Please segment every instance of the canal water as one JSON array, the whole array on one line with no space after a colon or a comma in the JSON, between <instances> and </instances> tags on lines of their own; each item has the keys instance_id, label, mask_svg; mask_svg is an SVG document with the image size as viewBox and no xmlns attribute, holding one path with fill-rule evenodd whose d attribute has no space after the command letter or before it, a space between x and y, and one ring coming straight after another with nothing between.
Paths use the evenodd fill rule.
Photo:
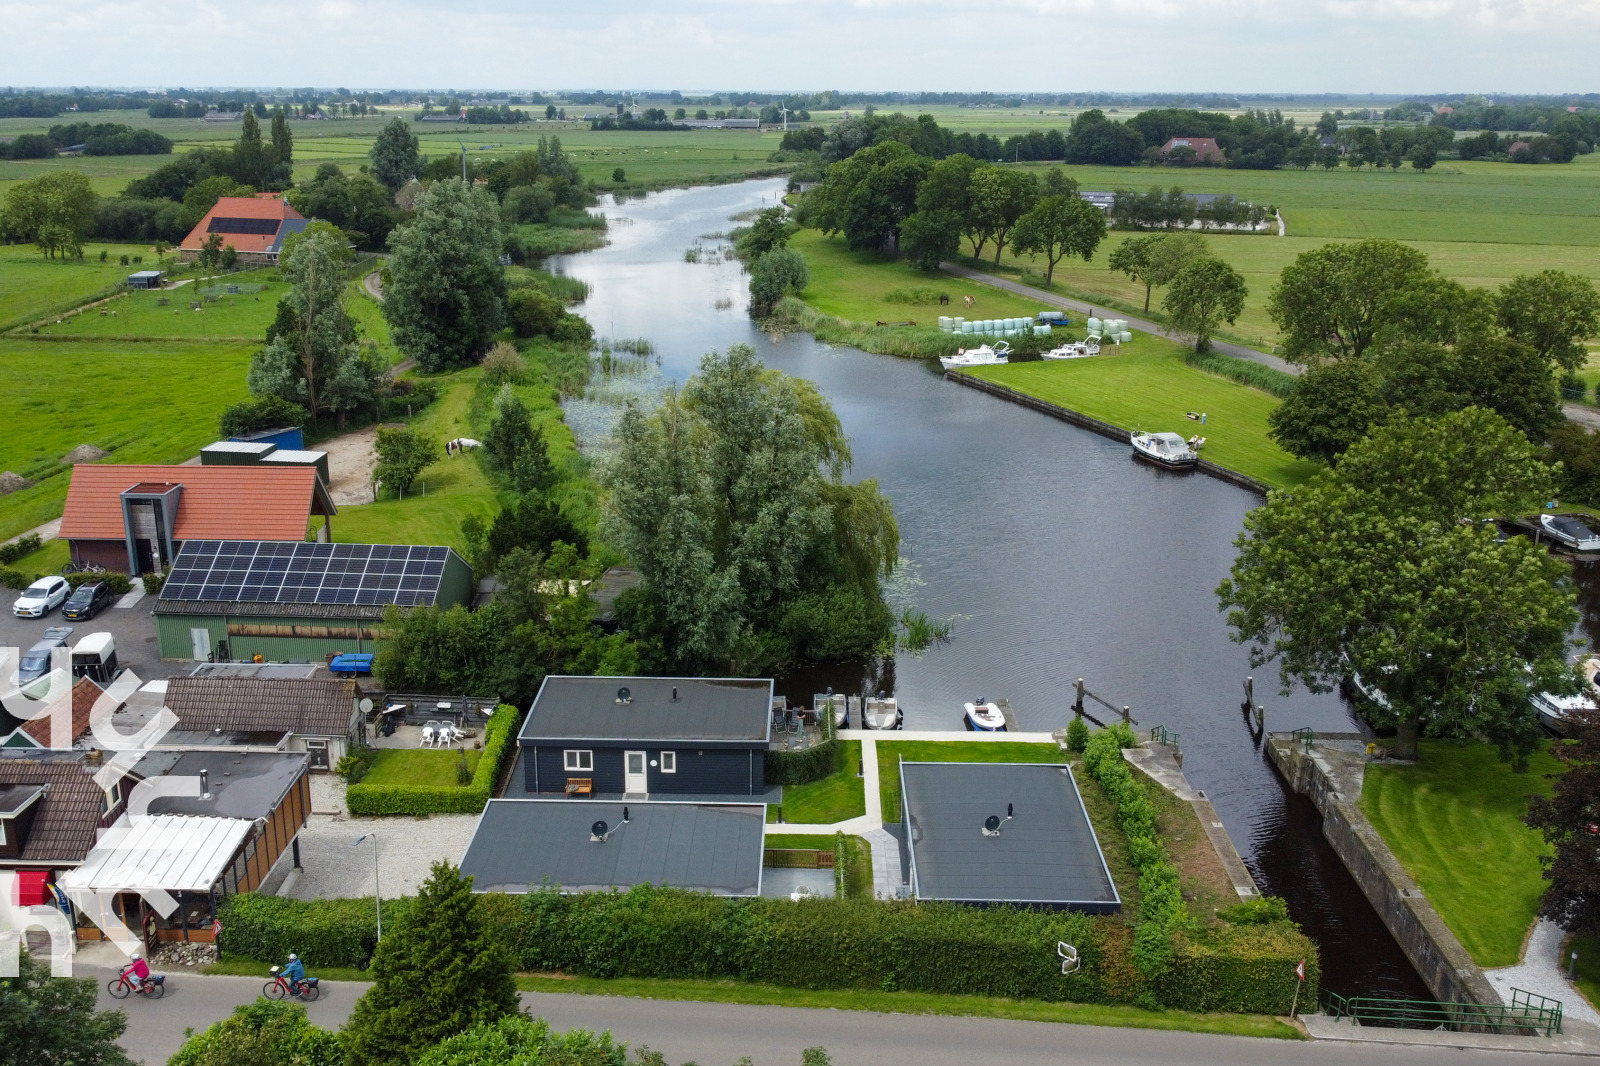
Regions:
<instances>
[{"instance_id":1,"label":"canal water","mask_svg":"<svg viewBox=\"0 0 1600 1066\"><path fill-rule=\"evenodd\" d=\"M750 343L768 365L814 382L833 404L852 443L855 478L876 477L896 510L906 563L895 583L895 598L955 627L949 644L884 665L856 664L780 677L779 691L805 706L828 685L841 692L884 691L898 696L908 729L961 729L961 704L978 696L1008 698L1023 730L1063 729L1071 715L1075 678L1114 706L1128 705L1142 728L1161 725L1180 733L1188 778L1211 799L1263 890L1287 898L1292 915L1322 946L1325 986L1340 993L1432 998L1321 834L1321 818L1309 802L1289 791L1267 762L1241 711L1243 678L1252 673L1245 648L1232 643L1213 591L1230 569L1243 516L1261 500L1247 491L1202 475L1175 475L1134 463L1127 446L945 380L935 365L818 344L807 335L767 337L746 316L746 280L737 261L721 261L714 236L739 225L730 216L776 203L781 179L667 192L606 206L610 244L599 251L553 259L547 267L589 281L593 292L581 310L601 336L652 340L662 377L682 382L705 352ZM1350 731L1358 727L1338 695L1279 694L1274 668L1253 671L1270 730ZM569 419L593 433L592 408Z\"/></svg>"}]
</instances>

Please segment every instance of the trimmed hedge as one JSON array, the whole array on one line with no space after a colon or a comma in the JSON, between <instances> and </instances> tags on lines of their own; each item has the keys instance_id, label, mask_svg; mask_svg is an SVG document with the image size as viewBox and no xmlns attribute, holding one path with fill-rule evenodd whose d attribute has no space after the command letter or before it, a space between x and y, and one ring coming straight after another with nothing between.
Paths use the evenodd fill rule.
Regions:
<instances>
[{"instance_id":1,"label":"trimmed hedge","mask_svg":"<svg viewBox=\"0 0 1600 1066\"><path fill-rule=\"evenodd\" d=\"M29 533L8 544L0 545L0 564L8 565L38 550L42 547L42 539L38 533Z\"/></svg>"},{"instance_id":2,"label":"trimmed hedge","mask_svg":"<svg viewBox=\"0 0 1600 1066\"><path fill-rule=\"evenodd\" d=\"M471 783L464 787L353 784L347 790L346 801L350 814L364 816L405 815L417 816L438 813L478 813L483 810L497 783L505 755L519 720L519 713L514 706L500 705L486 724L484 749Z\"/></svg>"},{"instance_id":3,"label":"trimmed hedge","mask_svg":"<svg viewBox=\"0 0 1600 1066\"><path fill-rule=\"evenodd\" d=\"M111 594L121 596L132 590L132 581L127 574L113 571L98 572L83 572L67 575L67 580L74 590L84 584L101 580L108 585Z\"/></svg>"},{"instance_id":4,"label":"trimmed hedge","mask_svg":"<svg viewBox=\"0 0 1600 1066\"><path fill-rule=\"evenodd\" d=\"M803 751L766 750L764 758L764 780L767 785L801 785L823 779L838 770L844 757L843 745L836 739L830 739Z\"/></svg>"},{"instance_id":5,"label":"trimmed hedge","mask_svg":"<svg viewBox=\"0 0 1600 1066\"><path fill-rule=\"evenodd\" d=\"M298 954L308 967L357 966L368 954L366 945L376 940L376 911L373 897L306 901L250 893L228 896L223 900L218 915L223 927L220 947L223 952L281 964L291 952ZM414 903L414 896L383 900L384 917L395 920Z\"/></svg>"}]
</instances>

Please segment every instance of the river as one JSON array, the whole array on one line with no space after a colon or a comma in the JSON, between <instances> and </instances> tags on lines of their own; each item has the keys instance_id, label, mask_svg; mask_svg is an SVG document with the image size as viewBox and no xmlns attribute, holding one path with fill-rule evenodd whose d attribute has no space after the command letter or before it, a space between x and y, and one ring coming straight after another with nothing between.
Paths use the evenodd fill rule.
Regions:
<instances>
[{"instance_id":1,"label":"river","mask_svg":"<svg viewBox=\"0 0 1600 1066\"><path fill-rule=\"evenodd\" d=\"M896 591L933 619L954 619L953 640L920 656L903 656L879 674L870 663L780 676L779 691L808 706L815 691L891 690L905 710L907 729L960 729L962 703L979 695L1008 698L1022 729L1062 729L1070 718L1075 678L1115 706L1128 705L1142 728L1162 725L1181 734L1187 777L1211 799L1263 890L1287 898L1292 916L1321 944L1325 987L1340 993L1432 998L1324 838L1316 809L1286 788L1253 740L1240 706L1249 665L1246 649L1233 643L1213 592L1234 561L1233 541L1259 496L1200 474L1175 475L1134 463L1127 446L944 380L937 365L825 346L804 335L767 337L747 318L745 280L738 262L686 262L699 237L732 229L731 214L775 204L785 183L772 180L664 192L606 207L610 244L599 251L551 259L547 268L586 280L594 290L581 310L603 337L649 337L668 380L685 380L706 351L750 343L768 365L814 382L833 404L852 443L855 478L875 477L895 507L907 566ZM1338 695L1281 694L1271 666L1253 672L1269 730L1352 731L1354 720Z\"/></svg>"}]
</instances>

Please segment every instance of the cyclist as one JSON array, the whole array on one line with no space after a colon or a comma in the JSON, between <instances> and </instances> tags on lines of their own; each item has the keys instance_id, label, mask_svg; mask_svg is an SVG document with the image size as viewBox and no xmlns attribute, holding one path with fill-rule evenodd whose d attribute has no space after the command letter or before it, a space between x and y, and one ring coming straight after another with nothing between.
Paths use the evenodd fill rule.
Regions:
<instances>
[{"instance_id":1,"label":"cyclist","mask_svg":"<svg viewBox=\"0 0 1600 1066\"><path fill-rule=\"evenodd\" d=\"M131 956L130 964L121 972L121 976L128 981L135 991L140 991L145 981L150 978L150 969L140 953L134 952Z\"/></svg>"},{"instance_id":2,"label":"cyclist","mask_svg":"<svg viewBox=\"0 0 1600 1066\"><path fill-rule=\"evenodd\" d=\"M282 976L292 991L298 992L306 981L306 972L302 962L298 958L297 954L291 953L288 957L288 962L284 969Z\"/></svg>"}]
</instances>

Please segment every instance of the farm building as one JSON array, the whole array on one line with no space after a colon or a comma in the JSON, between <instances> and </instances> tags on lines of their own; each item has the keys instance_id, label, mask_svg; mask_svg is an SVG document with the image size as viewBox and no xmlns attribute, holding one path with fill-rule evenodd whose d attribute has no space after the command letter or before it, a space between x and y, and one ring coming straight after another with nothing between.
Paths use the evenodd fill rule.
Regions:
<instances>
[{"instance_id":1,"label":"farm building","mask_svg":"<svg viewBox=\"0 0 1600 1066\"><path fill-rule=\"evenodd\" d=\"M223 247L234 247L241 265L271 266L277 263L285 238L294 233L303 232L310 223L277 193L252 197L221 197L179 245L179 261L190 262L197 257L203 245L212 234L221 235Z\"/></svg>"},{"instance_id":2,"label":"farm building","mask_svg":"<svg viewBox=\"0 0 1600 1066\"><path fill-rule=\"evenodd\" d=\"M69 542L72 561L136 575L171 566L188 540L249 539L304 542L313 514L325 518L318 537L331 538L331 516L338 513L316 469L305 466L193 466L77 464L73 469L59 535Z\"/></svg>"},{"instance_id":3,"label":"farm building","mask_svg":"<svg viewBox=\"0 0 1600 1066\"><path fill-rule=\"evenodd\" d=\"M1160 149L1163 159L1173 159L1173 152L1178 152L1179 158L1187 158L1200 163L1222 162L1224 154L1214 138L1184 137L1174 137L1169 139Z\"/></svg>"},{"instance_id":4,"label":"farm building","mask_svg":"<svg viewBox=\"0 0 1600 1066\"><path fill-rule=\"evenodd\" d=\"M544 679L518 737L523 787L527 795L730 797L765 796L764 759L769 746L773 684L770 680L681 678L549 676Z\"/></svg>"},{"instance_id":5,"label":"farm building","mask_svg":"<svg viewBox=\"0 0 1600 1066\"><path fill-rule=\"evenodd\" d=\"M129 289L158 289L162 287L164 278L164 272L155 270L145 270L132 273L126 278Z\"/></svg>"},{"instance_id":6,"label":"farm building","mask_svg":"<svg viewBox=\"0 0 1600 1066\"><path fill-rule=\"evenodd\" d=\"M338 652L372 652L385 607L468 605L475 589L470 566L449 547L342 544L256 540L205 540L186 543L162 589L154 612L160 657L181 660L234 660L321 661ZM316 480L310 468L291 468L288 472Z\"/></svg>"},{"instance_id":7,"label":"farm building","mask_svg":"<svg viewBox=\"0 0 1600 1066\"><path fill-rule=\"evenodd\" d=\"M331 481L328 454L323 451L284 448L269 440L249 441L217 441L201 449L200 459L203 466L240 466L263 465L275 468L299 466L316 468L325 486Z\"/></svg>"}]
</instances>

